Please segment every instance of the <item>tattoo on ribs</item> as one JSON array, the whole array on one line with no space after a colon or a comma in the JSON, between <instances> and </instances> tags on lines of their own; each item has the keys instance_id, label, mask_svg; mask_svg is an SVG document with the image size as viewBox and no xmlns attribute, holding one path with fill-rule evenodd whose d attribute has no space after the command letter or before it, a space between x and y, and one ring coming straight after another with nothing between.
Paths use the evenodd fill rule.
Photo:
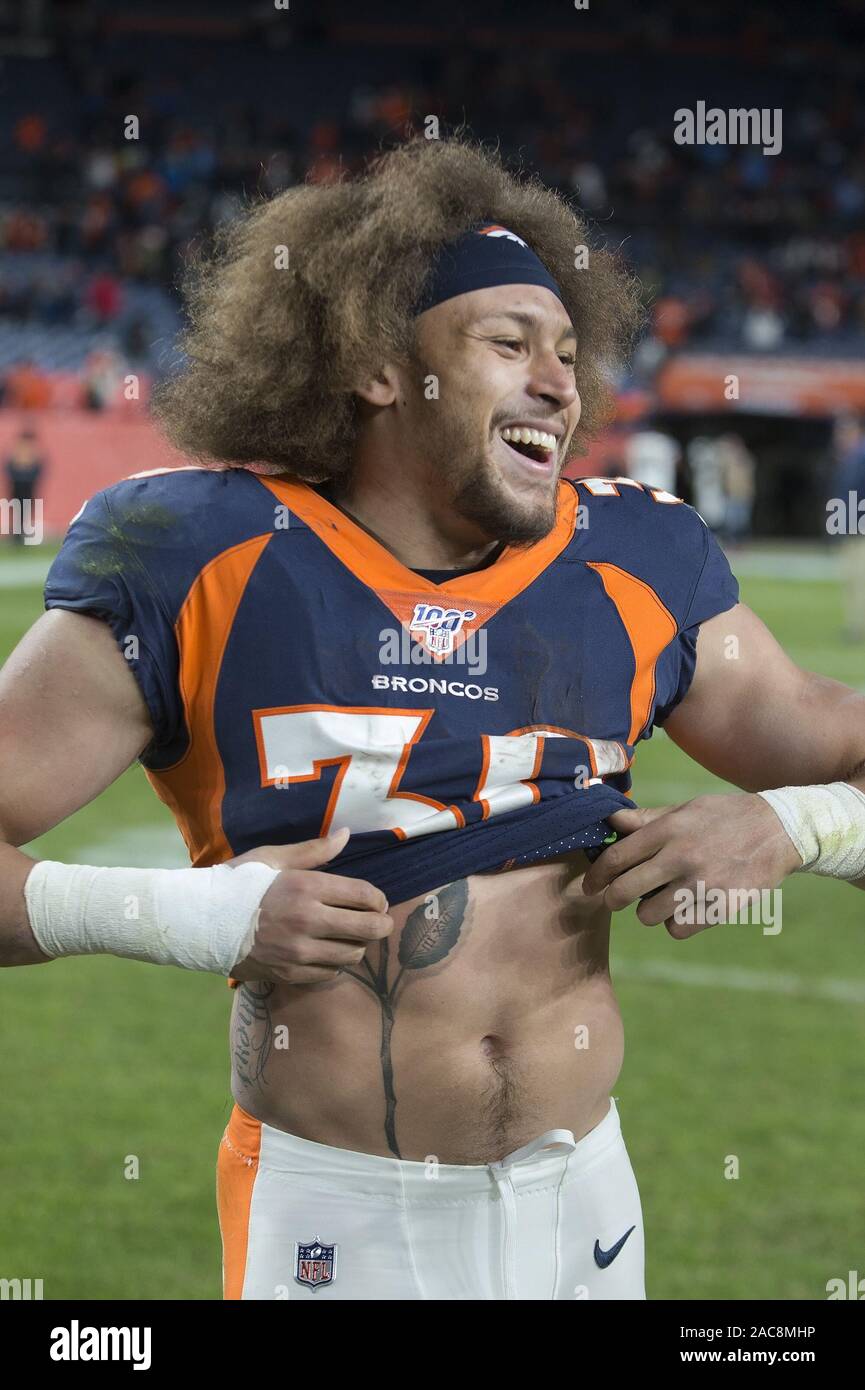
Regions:
<instances>
[{"instance_id":1,"label":"tattoo on ribs","mask_svg":"<svg viewBox=\"0 0 865 1390\"><path fill-rule=\"evenodd\" d=\"M376 995L382 1011L382 1027L380 1059L385 1095L385 1135L390 1150L398 1158L402 1158L396 1136L396 1099L391 1051L391 1042L398 991L408 972L428 968L443 960L456 945L464 922L468 900L467 880L459 880L430 895L409 914L401 935L397 959L399 969L392 984L388 987L389 942L386 937L380 944L377 971L366 956L361 964L366 974L349 969L342 971Z\"/></svg>"},{"instance_id":2,"label":"tattoo on ribs","mask_svg":"<svg viewBox=\"0 0 865 1390\"><path fill-rule=\"evenodd\" d=\"M267 1083L263 1074L273 1046L273 1026L270 1011L269 1000L276 986L267 980L240 984L238 991L238 999L234 1040L234 1058L238 1078L248 1088L258 1087L261 1091Z\"/></svg>"}]
</instances>

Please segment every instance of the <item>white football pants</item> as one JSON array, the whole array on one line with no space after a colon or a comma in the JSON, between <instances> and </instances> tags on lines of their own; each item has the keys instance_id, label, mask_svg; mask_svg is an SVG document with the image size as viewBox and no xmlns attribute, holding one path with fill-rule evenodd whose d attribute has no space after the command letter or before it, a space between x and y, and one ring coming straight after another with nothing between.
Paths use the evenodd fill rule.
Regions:
<instances>
[{"instance_id":1,"label":"white football pants","mask_svg":"<svg viewBox=\"0 0 865 1390\"><path fill-rule=\"evenodd\" d=\"M261 1123L235 1105L220 1147L217 1174L219 1216L223 1243L224 1296L229 1299L278 1300L644 1300L644 1238L639 1193L624 1142L614 1100L604 1120L577 1142L568 1130L550 1130L497 1163L464 1166L404 1160L344 1150L303 1139Z\"/></svg>"}]
</instances>

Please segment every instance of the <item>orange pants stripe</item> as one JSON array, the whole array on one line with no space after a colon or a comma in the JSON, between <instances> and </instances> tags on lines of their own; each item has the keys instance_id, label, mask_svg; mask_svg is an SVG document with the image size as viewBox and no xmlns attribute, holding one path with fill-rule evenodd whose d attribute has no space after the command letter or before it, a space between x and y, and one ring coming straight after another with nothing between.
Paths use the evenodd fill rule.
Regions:
<instances>
[{"instance_id":1,"label":"orange pants stripe","mask_svg":"<svg viewBox=\"0 0 865 1390\"><path fill-rule=\"evenodd\" d=\"M241 1300L247 1257L250 1212L253 1188L258 1169L261 1140L261 1124L235 1104L221 1141L217 1163L217 1205L223 1249L223 1295L226 1300Z\"/></svg>"}]
</instances>

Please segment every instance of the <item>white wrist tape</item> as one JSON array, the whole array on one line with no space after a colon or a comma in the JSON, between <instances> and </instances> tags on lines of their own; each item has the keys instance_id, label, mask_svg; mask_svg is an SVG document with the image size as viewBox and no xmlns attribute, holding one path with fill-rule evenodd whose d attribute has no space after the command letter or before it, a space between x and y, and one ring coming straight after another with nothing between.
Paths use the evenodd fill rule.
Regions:
<instances>
[{"instance_id":1,"label":"white wrist tape","mask_svg":"<svg viewBox=\"0 0 865 1390\"><path fill-rule=\"evenodd\" d=\"M226 975L250 953L257 926L260 901L280 871L260 862L178 870L92 867L45 860L37 862L27 878L24 891L30 925L40 949L50 957L100 953Z\"/></svg>"},{"instance_id":2,"label":"white wrist tape","mask_svg":"<svg viewBox=\"0 0 865 1390\"><path fill-rule=\"evenodd\" d=\"M848 880L865 877L865 793L843 781L824 785L787 787L759 792L776 813L802 859L801 871Z\"/></svg>"}]
</instances>

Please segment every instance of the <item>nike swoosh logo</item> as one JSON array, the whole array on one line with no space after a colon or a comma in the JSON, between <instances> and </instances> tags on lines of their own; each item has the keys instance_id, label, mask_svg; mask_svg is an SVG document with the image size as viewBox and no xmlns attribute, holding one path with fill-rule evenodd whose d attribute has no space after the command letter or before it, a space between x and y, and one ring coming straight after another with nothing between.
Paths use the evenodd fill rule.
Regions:
<instances>
[{"instance_id":1,"label":"nike swoosh logo","mask_svg":"<svg viewBox=\"0 0 865 1390\"><path fill-rule=\"evenodd\" d=\"M605 1251L600 1247L600 1242L596 1239L593 1255L596 1265L600 1268L606 1268L615 1260L635 1227L633 1226L609 1249Z\"/></svg>"}]
</instances>

